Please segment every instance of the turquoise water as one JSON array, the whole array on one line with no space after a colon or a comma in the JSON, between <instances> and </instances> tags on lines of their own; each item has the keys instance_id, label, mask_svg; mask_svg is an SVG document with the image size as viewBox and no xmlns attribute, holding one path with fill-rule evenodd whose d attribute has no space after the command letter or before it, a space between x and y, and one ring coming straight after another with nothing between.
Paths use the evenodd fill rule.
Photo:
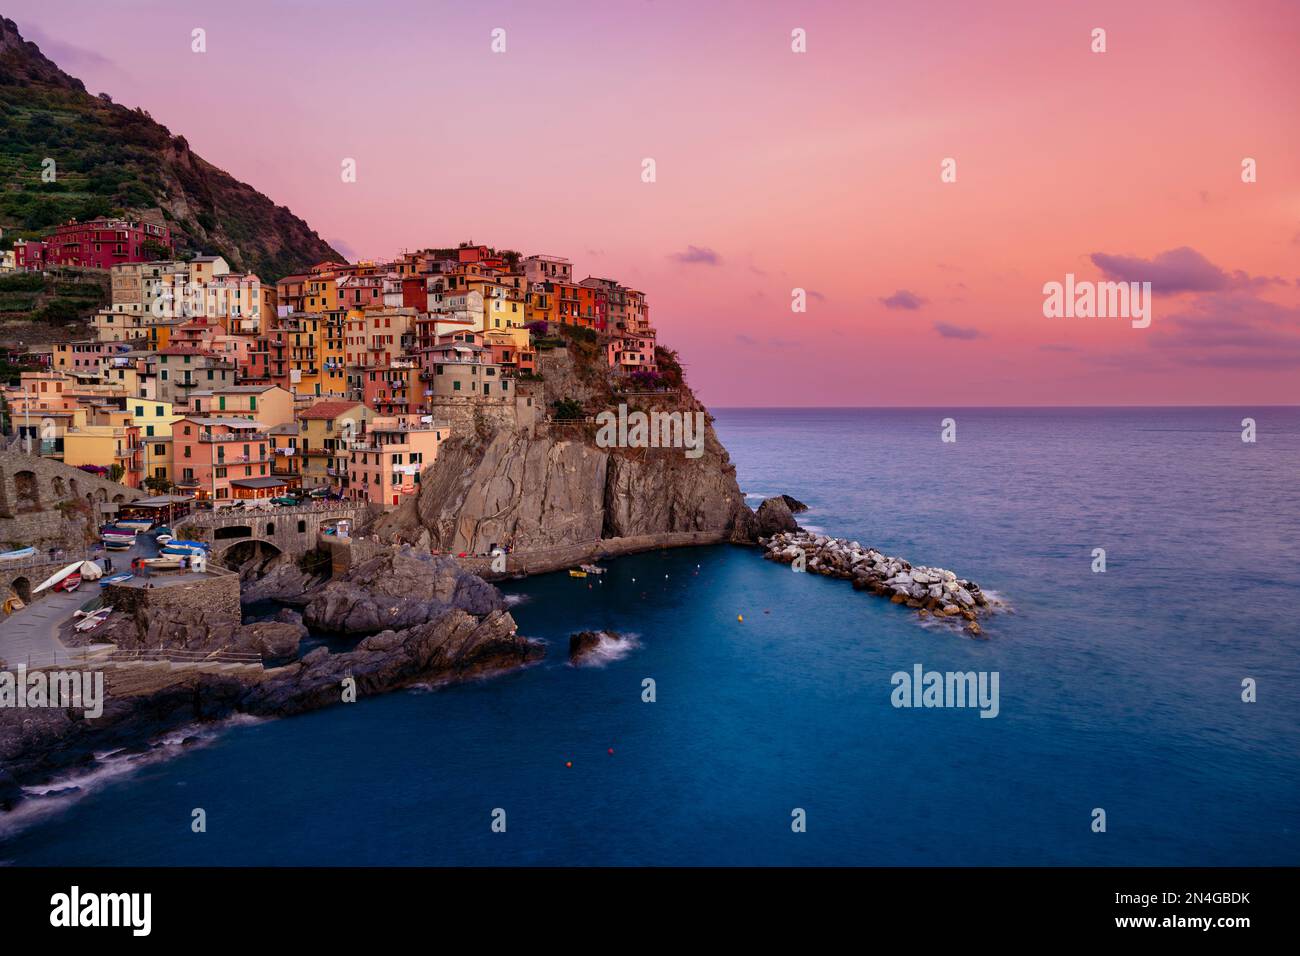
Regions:
<instances>
[{"instance_id":1,"label":"turquoise water","mask_svg":"<svg viewBox=\"0 0 1300 956\"><path fill-rule=\"evenodd\" d=\"M812 505L802 523L974 578L1015 608L989 621L984 642L921 626L909 612L834 580L798 574L732 546L648 554L614 561L601 581L554 575L512 584L521 631L552 643L544 663L500 678L432 691L399 693L297 718L229 726L204 744L111 778L84 780L81 793L42 801L55 809L0 842L0 859L21 864L1298 864L1300 856L1300 638L1295 609L1300 590L1300 414L1295 409L957 410L958 443L939 442L941 410L717 410L717 427L748 493L790 493ZM1000 716L985 720L972 709L894 709L890 675L919 663L927 669L999 672ZM587 627L634 633L636 646L597 667L566 666L567 634ZM1241 418L1258 419L1258 443L1240 442ZM1257 681L1258 703L1241 702L1241 680ZM207 833L190 832L193 808L207 811ZM1090 571L1095 547L1107 549L1107 573ZM1092 809L1106 810L1107 833L1091 833ZM806 810L807 833L791 832L793 809ZM493 809L506 810L506 833L491 832ZM643 679L655 680L656 702L642 702Z\"/></svg>"}]
</instances>

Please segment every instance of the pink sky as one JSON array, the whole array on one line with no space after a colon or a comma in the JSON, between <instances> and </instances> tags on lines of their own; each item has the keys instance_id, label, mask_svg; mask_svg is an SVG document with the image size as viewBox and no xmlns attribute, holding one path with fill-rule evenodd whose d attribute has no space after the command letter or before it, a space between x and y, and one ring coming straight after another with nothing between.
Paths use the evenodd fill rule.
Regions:
<instances>
[{"instance_id":1,"label":"pink sky","mask_svg":"<svg viewBox=\"0 0 1300 956\"><path fill-rule=\"evenodd\" d=\"M641 2L454 3L264 0L182 5L171 0L44 0L15 16L21 31L91 90L147 110L203 156L292 209L349 256L376 257L465 239L572 258L576 274L614 277L647 292L662 342L679 350L699 395L712 405L1295 404L1300 382L1300 6L1292 2L997 3ZM1151 278L1158 290L1150 329L1114 319L1044 319L1042 286L1070 272L1082 279ZM793 287L811 291L807 314L790 312ZM207 29L208 53L190 52L192 28ZM957 183L939 182L944 157L957 159ZM1242 158L1258 161L1258 183L1241 182ZM793 28L807 30L808 53L790 52ZM1107 30L1107 53L1090 52L1092 28ZM358 182L341 182L342 158L357 159ZM506 29L507 53L490 52L492 28ZM642 158L656 159L658 182L640 181Z\"/></svg>"}]
</instances>

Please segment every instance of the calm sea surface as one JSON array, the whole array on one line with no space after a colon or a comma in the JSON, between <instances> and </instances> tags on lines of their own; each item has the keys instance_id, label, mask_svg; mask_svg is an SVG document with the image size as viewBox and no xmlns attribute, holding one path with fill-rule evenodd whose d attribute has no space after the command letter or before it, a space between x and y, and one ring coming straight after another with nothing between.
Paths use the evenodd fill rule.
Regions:
<instances>
[{"instance_id":1,"label":"calm sea surface","mask_svg":"<svg viewBox=\"0 0 1300 956\"><path fill-rule=\"evenodd\" d=\"M1015 608L987 623L985 642L922 626L911 613L831 579L799 574L728 546L617 559L602 580L553 575L509 585L521 631L551 642L544 663L504 677L433 691L399 693L292 719L228 725L201 745L81 780L76 794L41 799L0 837L0 860L20 864L1300 864L1300 409L715 410L718 430L752 499L784 491L810 504L802 524L972 577ZM1000 716L982 720L974 709L894 709L890 675L920 662L926 669L999 672ZM567 635L601 627L635 635L635 646L598 666L566 666ZM940 443L940 420L957 418L958 443ZM1239 440L1246 414L1259 422L1255 445ZM191 810L206 810L207 833L190 832ZM1241 702L1243 678L1257 681L1258 703ZM1092 550L1106 549L1107 573L1091 573ZM1105 809L1107 833L1090 832L1093 808ZM490 831L493 809L506 810L507 833ZM791 832L793 809L806 810L807 833ZM642 702L643 679L654 678L657 701Z\"/></svg>"}]
</instances>

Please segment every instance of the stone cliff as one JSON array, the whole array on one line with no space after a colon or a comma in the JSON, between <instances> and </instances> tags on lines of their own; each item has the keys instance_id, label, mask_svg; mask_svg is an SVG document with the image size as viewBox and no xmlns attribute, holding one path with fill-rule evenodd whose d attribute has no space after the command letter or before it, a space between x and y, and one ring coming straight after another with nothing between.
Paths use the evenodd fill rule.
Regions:
<instances>
[{"instance_id":1,"label":"stone cliff","mask_svg":"<svg viewBox=\"0 0 1300 956\"><path fill-rule=\"evenodd\" d=\"M499 546L524 555L587 546L593 554L631 549L609 544L616 539L655 537L670 545L672 535L710 535L720 541L752 542L756 537L756 520L737 483L734 466L715 433L706 411L683 382L670 392L621 395L610 388L601 357L573 346L542 355L543 399L548 410L566 400L582 405L587 421L541 422L528 429L492 424L444 443L434 464L422 474L419 494L377 522L379 535L421 542L426 532L430 548L453 553L485 554ZM620 403L643 412L703 413L706 426L701 456L691 458L680 448L601 447L596 440L597 426L591 419L603 411L615 411Z\"/></svg>"}]
</instances>

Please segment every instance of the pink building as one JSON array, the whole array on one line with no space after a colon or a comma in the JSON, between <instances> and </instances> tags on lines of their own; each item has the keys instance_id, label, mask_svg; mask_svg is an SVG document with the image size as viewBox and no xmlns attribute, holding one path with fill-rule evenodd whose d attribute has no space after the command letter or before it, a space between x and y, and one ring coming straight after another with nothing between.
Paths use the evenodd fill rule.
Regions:
<instances>
[{"instance_id":1,"label":"pink building","mask_svg":"<svg viewBox=\"0 0 1300 956\"><path fill-rule=\"evenodd\" d=\"M367 501L386 506L397 506L404 497L418 493L421 472L432 464L443 441L450 436L450 424L415 420L398 416L375 417L367 424L365 433L361 440L351 445L348 472L348 496L355 500Z\"/></svg>"},{"instance_id":2,"label":"pink building","mask_svg":"<svg viewBox=\"0 0 1300 956\"><path fill-rule=\"evenodd\" d=\"M268 436L260 423L248 419L194 416L180 419L172 427L172 473L175 484L185 493L193 494L200 499L219 501L237 498L273 497L287 488L286 482L271 475L271 456Z\"/></svg>"}]
</instances>

